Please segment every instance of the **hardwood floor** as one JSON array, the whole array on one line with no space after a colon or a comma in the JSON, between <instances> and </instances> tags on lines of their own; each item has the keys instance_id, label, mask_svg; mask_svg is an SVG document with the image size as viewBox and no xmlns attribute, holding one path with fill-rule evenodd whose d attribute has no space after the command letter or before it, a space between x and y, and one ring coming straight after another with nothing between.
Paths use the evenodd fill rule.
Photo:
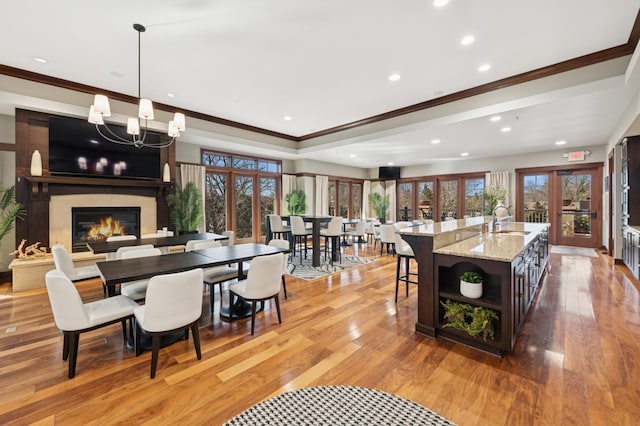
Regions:
<instances>
[{"instance_id":1,"label":"hardwood floor","mask_svg":"<svg viewBox=\"0 0 640 426\"><path fill-rule=\"evenodd\" d=\"M424 337L414 333L416 288L411 288L409 299L401 292L397 306L394 302L395 258L364 249L365 255L379 257L380 261L312 282L287 277L288 300L281 302L283 323L279 326L274 306L268 305L264 313L257 316L255 337L249 336L250 321L222 322L217 314L209 316L208 294L204 296L203 316L201 324L202 360L197 360L191 339L160 350L156 379L149 379L150 352L137 357L123 345L119 324L81 335L76 378L67 380L67 363L61 360L62 336L55 327L45 290L12 294L9 284L0 285L0 424L176 424L219 424L264 399L281 392L307 386L338 384L376 388L411 399L462 425L559 425L640 424L640 298L637 284L623 266L614 266L609 256L589 257L551 254L549 270L512 353L500 359L444 340ZM99 280L77 285L85 302L103 297Z\"/></svg>"}]
</instances>

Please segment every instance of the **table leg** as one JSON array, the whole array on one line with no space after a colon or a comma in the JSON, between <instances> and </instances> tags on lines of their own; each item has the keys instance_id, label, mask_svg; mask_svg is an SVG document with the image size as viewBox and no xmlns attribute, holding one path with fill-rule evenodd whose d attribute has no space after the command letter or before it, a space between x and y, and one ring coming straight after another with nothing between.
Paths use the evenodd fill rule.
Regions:
<instances>
[{"instance_id":1,"label":"table leg","mask_svg":"<svg viewBox=\"0 0 640 426\"><path fill-rule=\"evenodd\" d=\"M313 221L312 240L312 266L316 267L320 266L320 221Z\"/></svg>"}]
</instances>

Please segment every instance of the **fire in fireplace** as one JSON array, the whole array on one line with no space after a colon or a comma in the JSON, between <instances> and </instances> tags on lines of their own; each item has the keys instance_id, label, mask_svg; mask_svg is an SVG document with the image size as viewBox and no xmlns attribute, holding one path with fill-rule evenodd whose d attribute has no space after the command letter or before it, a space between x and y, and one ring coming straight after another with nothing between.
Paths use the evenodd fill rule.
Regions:
<instances>
[{"instance_id":1,"label":"fire in fireplace","mask_svg":"<svg viewBox=\"0 0 640 426\"><path fill-rule=\"evenodd\" d=\"M72 241L72 251L87 251L86 243L90 241L100 241L114 235L136 235L138 238L140 234L140 207L80 207L76 208L72 208L72 228L73 232Z\"/></svg>"}]
</instances>

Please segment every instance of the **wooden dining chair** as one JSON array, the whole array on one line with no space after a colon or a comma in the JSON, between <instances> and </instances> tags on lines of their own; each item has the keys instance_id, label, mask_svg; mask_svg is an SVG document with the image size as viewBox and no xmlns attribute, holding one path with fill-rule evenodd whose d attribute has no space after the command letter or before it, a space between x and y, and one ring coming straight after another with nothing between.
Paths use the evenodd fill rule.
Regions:
<instances>
[{"instance_id":1,"label":"wooden dining chair","mask_svg":"<svg viewBox=\"0 0 640 426\"><path fill-rule=\"evenodd\" d=\"M248 274L247 279L229 285L230 320L234 320L234 310L235 296L241 297L252 303L251 329L251 335L254 335L255 315L257 302L263 302L272 298L276 306L279 324L281 321L281 317L279 301L279 294L281 289L283 261L283 253L277 253L272 255L258 256L252 260L252 266Z\"/></svg>"},{"instance_id":2,"label":"wooden dining chair","mask_svg":"<svg viewBox=\"0 0 640 426\"><path fill-rule=\"evenodd\" d=\"M69 278L61 270L53 270L45 273L45 282L56 326L63 332L63 360L69 360L68 371L68 378L75 377L80 334L119 322L122 322L122 330L124 341L127 337L127 320L132 318L134 309L139 305L125 296L115 296L84 304L78 291Z\"/></svg>"},{"instance_id":3,"label":"wooden dining chair","mask_svg":"<svg viewBox=\"0 0 640 426\"><path fill-rule=\"evenodd\" d=\"M162 336L183 330L187 339L191 328L198 361L201 356L198 322L202 314L202 291L203 273L202 269L198 268L189 271L155 276L150 279L147 290L145 305L136 307L133 311L135 319L135 336L134 345L136 356L142 354L141 340L143 332L151 336L152 350L150 377L155 378L159 351Z\"/></svg>"}]
</instances>

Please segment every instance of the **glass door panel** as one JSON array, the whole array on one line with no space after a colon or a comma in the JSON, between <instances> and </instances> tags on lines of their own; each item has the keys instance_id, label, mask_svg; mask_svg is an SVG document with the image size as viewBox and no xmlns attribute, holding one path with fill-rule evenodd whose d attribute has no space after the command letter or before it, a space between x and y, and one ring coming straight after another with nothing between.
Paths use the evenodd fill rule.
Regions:
<instances>
[{"instance_id":1,"label":"glass door panel","mask_svg":"<svg viewBox=\"0 0 640 426\"><path fill-rule=\"evenodd\" d=\"M418 206L422 219L433 219L432 215L434 191L434 181L425 181L423 182L418 182L418 200L419 204Z\"/></svg>"},{"instance_id":2,"label":"glass door panel","mask_svg":"<svg viewBox=\"0 0 640 426\"><path fill-rule=\"evenodd\" d=\"M344 218L349 218L349 193L350 187L349 183L341 182L339 184L339 213L338 215Z\"/></svg>"},{"instance_id":3,"label":"glass door panel","mask_svg":"<svg viewBox=\"0 0 640 426\"><path fill-rule=\"evenodd\" d=\"M260 236L266 236L266 223L267 215L275 213L276 185L276 178L260 178L260 225L261 223Z\"/></svg>"},{"instance_id":4,"label":"glass door panel","mask_svg":"<svg viewBox=\"0 0 640 426\"><path fill-rule=\"evenodd\" d=\"M253 205L253 196L254 178L250 176L237 176L235 179L235 193L236 207L235 211L236 233L236 239L242 239L246 238L249 239L253 237L252 221Z\"/></svg>"},{"instance_id":5,"label":"glass door panel","mask_svg":"<svg viewBox=\"0 0 640 426\"><path fill-rule=\"evenodd\" d=\"M528 175L524 176L524 197L523 208L524 206L523 217L525 222L544 223L549 223L549 175L545 172L544 174Z\"/></svg>"},{"instance_id":6,"label":"glass door panel","mask_svg":"<svg viewBox=\"0 0 640 426\"><path fill-rule=\"evenodd\" d=\"M440 220L444 220L453 218L457 218L457 212L458 180L447 180L445 181L439 181L439 196Z\"/></svg>"},{"instance_id":7,"label":"glass door panel","mask_svg":"<svg viewBox=\"0 0 640 426\"><path fill-rule=\"evenodd\" d=\"M219 234L229 228L227 221L227 174L207 173L205 179L205 205L206 227L207 231Z\"/></svg>"},{"instance_id":8,"label":"glass door panel","mask_svg":"<svg viewBox=\"0 0 640 426\"><path fill-rule=\"evenodd\" d=\"M398 193L397 202L397 216L399 220L406 221L413 219L413 182L406 182L404 183L398 183L397 188L397 195Z\"/></svg>"},{"instance_id":9,"label":"glass door panel","mask_svg":"<svg viewBox=\"0 0 640 426\"><path fill-rule=\"evenodd\" d=\"M597 212L599 208L595 208L592 202L595 197L601 197L601 193L595 191L596 177L597 172L588 170L575 170L572 174L559 176L558 182L561 186L559 193L560 199L558 216L559 244L587 247L598 247L597 237L600 221Z\"/></svg>"}]
</instances>

